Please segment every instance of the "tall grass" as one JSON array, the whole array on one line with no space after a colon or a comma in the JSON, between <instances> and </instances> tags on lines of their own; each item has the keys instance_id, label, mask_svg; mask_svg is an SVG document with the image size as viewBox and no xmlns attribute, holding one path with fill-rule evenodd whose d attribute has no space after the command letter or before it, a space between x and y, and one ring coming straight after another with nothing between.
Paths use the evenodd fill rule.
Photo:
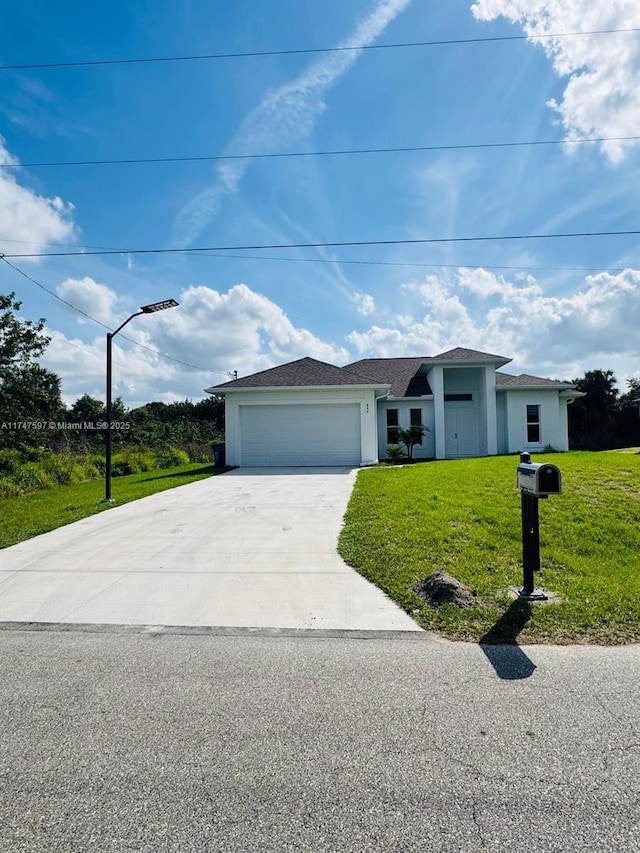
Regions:
<instances>
[{"instance_id":1,"label":"tall grass","mask_svg":"<svg viewBox=\"0 0 640 853\"><path fill-rule=\"evenodd\" d=\"M61 485L77 484L104 477L105 459L100 454L60 452L30 447L28 450L0 449L0 497L8 498ZM187 465L192 459L187 451L174 447L159 448L151 450L141 447L129 447L113 454L111 470L113 477L124 476L159 469L164 469ZM196 454L199 462L207 462L211 460L199 448Z\"/></svg>"}]
</instances>

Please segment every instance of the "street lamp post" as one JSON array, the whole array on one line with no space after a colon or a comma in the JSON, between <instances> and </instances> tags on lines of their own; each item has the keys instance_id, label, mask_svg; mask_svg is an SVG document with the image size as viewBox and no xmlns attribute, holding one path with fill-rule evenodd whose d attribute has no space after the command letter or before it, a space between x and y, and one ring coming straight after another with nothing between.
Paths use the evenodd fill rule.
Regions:
<instances>
[{"instance_id":1,"label":"street lamp post","mask_svg":"<svg viewBox=\"0 0 640 853\"><path fill-rule=\"evenodd\" d=\"M106 338L106 425L105 454L105 502L111 502L111 458L112 454L111 427L112 399L112 340L133 318L143 314L148 314L175 307L180 304L172 298L163 301L142 306L139 311L127 318L115 331L107 333Z\"/></svg>"}]
</instances>

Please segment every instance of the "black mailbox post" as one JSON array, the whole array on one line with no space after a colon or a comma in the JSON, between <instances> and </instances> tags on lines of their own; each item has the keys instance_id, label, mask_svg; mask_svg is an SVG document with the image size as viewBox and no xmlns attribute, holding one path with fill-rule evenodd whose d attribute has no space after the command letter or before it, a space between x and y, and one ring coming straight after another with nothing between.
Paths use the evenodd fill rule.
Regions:
<instances>
[{"instance_id":1,"label":"black mailbox post","mask_svg":"<svg viewBox=\"0 0 640 853\"><path fill-rule=\"evenodd\" d=\"M560 494L562 490L562 475L557 466L546 463L532 463L529 452L521 452L520 463L517 470L517 484L521 491L522 535L523 555L523 586L519 591L519 597L531 600L547 600L548 596L540 589L535 587L534 572L540 571L539 512L538 502L540 498L545 499L552 494Z\"/></svg>"}]
</instances>

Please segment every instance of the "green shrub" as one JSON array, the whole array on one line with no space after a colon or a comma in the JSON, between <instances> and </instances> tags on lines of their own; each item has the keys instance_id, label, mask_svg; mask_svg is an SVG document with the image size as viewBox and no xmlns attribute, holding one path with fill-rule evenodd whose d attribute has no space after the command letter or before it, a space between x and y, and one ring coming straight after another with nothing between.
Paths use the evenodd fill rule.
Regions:
<instances>
[{"instance_id":1,"label":"green shrub","mask_svg":"<svg viewBox=\"0 0 640 853\"><path fill-rule=\"evenodd\" d=\"M103 475L104 471L100 471L98 467L86 458L83 458L81 462L76 463L73 467L71 477L71 483L79 483L99 478Z\"/></svg>"},{"instance_id":2,"label":"green shrub","mask_svg":"<svg viewBox=\"0 0 640 853\"><path fill-rule=\"evenodd\" d=\"M399 445L395 444L389 444L386 450L387 454L387 458L394 461L402 459L405 455L403 449Z\"/></svg>"},{"instance_id":3,"label":"green shrub","mask_svg":"<svg viewBox=\"0 0 640 853\"><path fill-rule=\"evenodd\" d=\"M50 452L43 458L39 464L43 471L53 479L55 483L62 485L72 483L72 474L75 463L75 459L70 453L54 453Z\"/></svg>"},{"instance_id":4,"label":"green shrub","mask_svg":"<svg viewBox=\"0 0 640 853\"><path fill-rule=\"evenodd\" d=\"M100 455L89 455L86 460L86 464L92 466L97 472L99 476L105 476L106 462L104 456Z\"/></svg>"},{"instance_id":5,"label":"green shrub","mask_svg":"<svg viewBox=\"0 0 640 853\"><path fill-rule=\"evenodd\" d=\"M16 497L23 493L23 490L15 482L4 477L0 477L0 498L11 498Z\"/></svg>"},{"instance_id":6,"label":"green shrub","mask_svg":"<svg viewBox=\"0 0 640 853\"><path fill-rule=\"evenodd\" d=\"M11 480L18 485L23 492L49 488L55 485L55 480L43 469L41 464L34 462L25 462L15 471L11 474Z\"/></svg>"},{"instance_id":7,"label":"green shrub","mask_svg":"<svg viewBox=\"0 0 640 853\"><path fill-rule=\"evenodd\" d=\"M188 464L191 460L188 453L184 450L173 447L159 449L154 451L153 455L155 463L155 467L162 469L180 466Z\"/></svg>"},{"instance_id":8,"label":"green shrub","mask_svg":"<svg viewBox=\"0 0 640 853\"><path fill-rule=\"evenodd\" d=\"M113 455L111 469L112 476L120 476L137 473L145 472L157 467L153 453L142 448L130 448Z\"/></svg>"},{"instance_id":9,"label":"green shrub","mask_svg":"<svg viewBox=\"0 0 640 853\"><path fill-rule=\"evenodd\" d=\"M192 442L181 445L183 449L188 455L189 462L197 463L212 462L213 460L213 452L211 443L200 443Z\"/></svg>"},{"instance_id":10,"label":"green shrub","mask_svg":"<svg viewBox=\"0 0 640 853\"><path fill-rule=\"evenodd\" d=\"M5 448L5 449L0 450L0 475L10 474L18 468L22 462L22 455L20 451L16 449Z\"/></svg>"},{"instance_id":11,"label":"green shrub","mask_svg":"<svg viewBox=\"0 0 640 853\"><path fill-rule=\"evenodd\" d=\"M50 451L42 460L39 465L57 484L62 485L84 482L92 479L96 479L104 473L104 462L102 465L102 469L84 454L75 454L67 452L54 453Z\"/></svg>"},{"instance_id":12,"label":"green shrub","mask_svg":"<svg viewBox=\"0 0 640 853\"><path fill-rule=\"evenodd\" d=\"M23 461L34 462L39 462L43 460L49 452L45 447L37 446L26 446L22 449Z\"/></svg>"}]
</instances>

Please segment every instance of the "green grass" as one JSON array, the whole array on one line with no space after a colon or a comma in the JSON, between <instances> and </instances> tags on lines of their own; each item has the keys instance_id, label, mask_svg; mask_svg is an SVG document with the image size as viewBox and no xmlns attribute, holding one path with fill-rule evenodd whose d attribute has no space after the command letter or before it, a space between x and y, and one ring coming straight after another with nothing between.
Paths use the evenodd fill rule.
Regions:
<instances>
[{"instance_id":1,"label":"green grass","mask_svg":"<svg viewBox=\"0 0 640 853\"><path fill-rule=\"evenodd\" d=\"M558 603L533 604L509 599L509 587L522 587L520 494L515 485L517 456L436 462L402 467L379 467L360 472L349 504L338 547L344 559L383 590L423 627L455 639L497 641L617 644L640 641L640 456L631 454L572 452L537 456L534 461L551 461L562 470L564 494L540 501L541 574L536 576L536 585L559 596ZM409 589L410 584L438 569L446 570L477 593L476 606L461 610L453 605L429 606Z\"/></svg>"},{"instance_id":2,"label":"green grass","mask_svg":"<svg viewBox=\"0 0 640 853\"><path fill-rule=\"evenodd\" d=\"M64 485L0 500L0 548L7 547L32 537L86 517L152 494L199 480L222 472L229 469L214 466L209 463L191 463L186 465L165 470L154 470L112 479L112 489L113 503L107 504L102 502L104 497L104 480L94 480L78 484Z\"/></svg>"}]
</instances>

